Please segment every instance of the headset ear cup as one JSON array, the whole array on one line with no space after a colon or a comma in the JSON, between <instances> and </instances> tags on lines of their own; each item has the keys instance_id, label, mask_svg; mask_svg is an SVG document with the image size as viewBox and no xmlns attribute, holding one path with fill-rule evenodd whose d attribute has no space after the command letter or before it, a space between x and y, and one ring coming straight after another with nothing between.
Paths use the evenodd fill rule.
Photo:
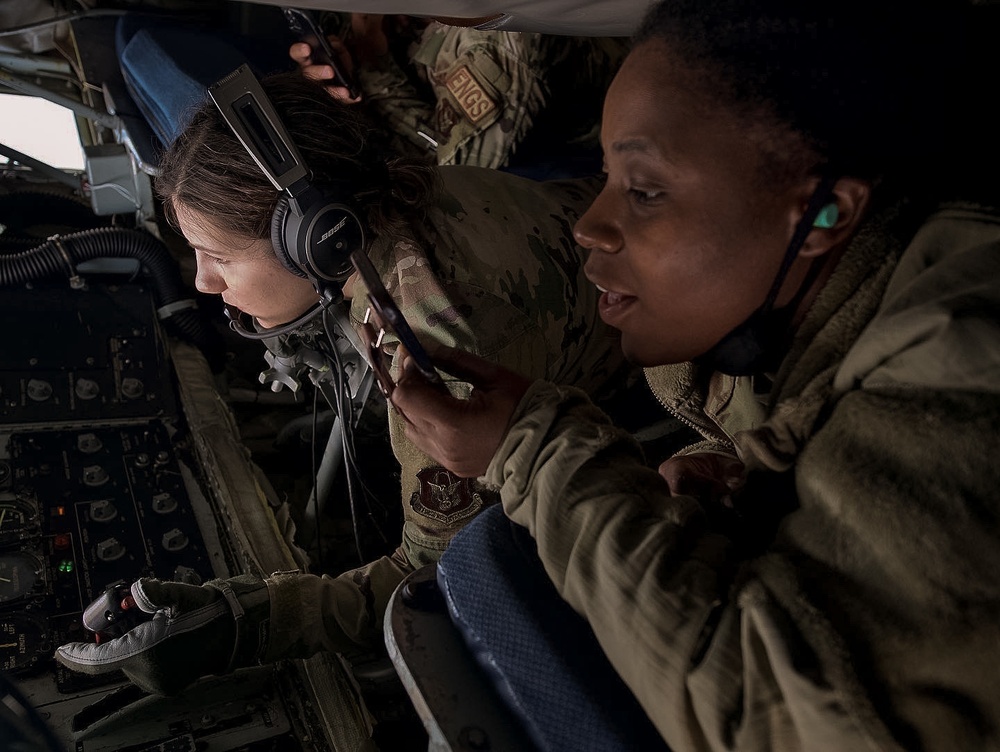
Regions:
<instances>
[{"instance_id":1,"label":"headset ear cup","mask_svg":"<svg viewBox=\"0 0 1000 752\"><path fill-rule=\"evenodd\" d=\"M289 206L288 200L280 196L272 215L270 232L272 245L275 253L282 266L297 276L308 279L308 276L291 257L285 244L285 227Z\"/></svg>"},{"instance_id":2,"label":"headset ear cup","mask_svg":"<svg viewBox=\"0 0 1000 752\"><path fill-rule=\"evenodd\" d=\"M329 282L346 279L353 269L350 259L352 251L366 248L365 231L355 211L346 204L329 202L315 208L308 216L309 225L303 244L304 248L300 266L308 271L312 278Z\"/></svg>"}]
</instances>

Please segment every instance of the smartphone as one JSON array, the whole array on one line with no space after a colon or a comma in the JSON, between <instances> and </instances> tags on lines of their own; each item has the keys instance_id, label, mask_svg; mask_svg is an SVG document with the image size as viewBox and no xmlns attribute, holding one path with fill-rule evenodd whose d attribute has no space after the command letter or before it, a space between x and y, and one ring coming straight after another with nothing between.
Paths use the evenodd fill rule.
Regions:
<instances>
[{"instance_id":1,"label":"smartphone","mask_svg":"<svg viewBox=\"0 0 1000 752\"><path fill-rule=\"evenodd\" d=\"M369 349L369 357L375 376L384 395L388 398L395 386L384 360L381 345L386 328L392 332L405 347L413 359L420 373L431 383L443 383L433 365L430 358L383 284L375 268L364 250L354 250L351 255L351 261L368 289L369 312L377 316L380 329L376 334L367 317L362 329L362 334Z\"/></svg>"},{"instance_id":2,"label":"smartphone","mask_svg":"<svg viewBox=\"0 0 1000 752\"><path fill-rule=\"evenodd\" d=\"M282 9L289 27L297 37L299 41L309 44L312 50L312 60L314 64L330 65L334 73L333 85L347 88L352 98L360 97L360 90L357 85L346 73L338 61L338 56L331 47L327 39L310 11L303 9L286 7Z\"/></svg>"}]
</instances>

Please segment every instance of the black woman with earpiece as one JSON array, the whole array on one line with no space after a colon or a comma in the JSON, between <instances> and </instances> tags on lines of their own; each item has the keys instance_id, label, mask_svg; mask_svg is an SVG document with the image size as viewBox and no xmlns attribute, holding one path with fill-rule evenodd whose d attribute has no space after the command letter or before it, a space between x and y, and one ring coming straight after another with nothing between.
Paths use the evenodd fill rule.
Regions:
<instances>
[{"instance_id":1,"label":"black woman with earpiece","mask_svg":"<svg viewBox=\"0 0 1000 752\"><path fill-rule=\"evenodd\" d=\"M637 444L573 388L519 377L460 350L437 356L440 365L474 384L473 400L455 400L407 368L391 399L408 417L407 436L458 475L479 476L500 490L502 504L462 530L438 564L438 581L463 582L461 566L501 511L535 540L538 558L525 557L526 584L545 576L592 631L602 651L674 752L738 750L977 750L1000 748L1000 318L1000 234L996 139L987 112L994 75L995 9L954 2L793 2L789 0L668 0L652 7L605 99L601 134L608 182L576 227L603 320L620 331L626 357L641 366L663 406L702 432L702 441L648 469ZM501 550L512 526L496 524L491 541ZM469 442L472 430L492 441Z\"/></svg>"}]
</instances>

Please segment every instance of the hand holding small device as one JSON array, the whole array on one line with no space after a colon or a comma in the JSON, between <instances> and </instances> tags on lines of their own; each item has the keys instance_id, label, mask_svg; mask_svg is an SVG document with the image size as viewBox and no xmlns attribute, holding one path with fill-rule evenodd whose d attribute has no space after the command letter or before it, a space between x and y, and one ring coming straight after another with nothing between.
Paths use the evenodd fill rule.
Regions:
<instances>
[{"instance_id":1,"label":"hand holding small device","mask_svg":"<svg viewBox=\"0 0 1000 752\"><path fill-rule=\"evenodd\" d=\"M152 616L138 608L129 584L122 579L108 585L103 594L94 600L84 611L82 618L83 626L95 635L95 641L99 643L105 640L119 637Z\"/></svg>"},{"instance_id":2,"label":"hand holding small device","mask_svg":"<svg viewBox=\"0 0 1000 752\"><path fill-rule=\"evenodd\" d=\"M356 250L351 255L351 261L367 287L370 306L361 329L361 335L368 349L367 355L380 388L388 400L396 386L388 369L381 346L387 329L395 335L411 356L416 367L428 382L438 384L443 383L428 355L384 286L376 270L364 251ZM373 320L378 327L377 332L372 324Z\"/></svg>"},{"instance_id":3,"label":"hand holding small device","mask_svg":"<svg viewBox=\"0 0 1000 752\"><path fill-rule=\"evenodd\" d=\"M411 358L404 360L403 371L392 394L392 404L406 418L405 435L423 452L460 477L477 477L486 472L488 466L507 431L512 415L533 382L528 378L469 352L454 348L443 347L435 351L435 361L441 370L471 386L472 390L466 398L454 396L446 390L427 383Z\"/></svg>"},{"instance_id":4,"label":"hand holding small device","mask_svg":"<svg viewBox=\"0 0 1000 752\"><path fill-rule=\"evenodd\" d=\"M475 355L453 348L440 348L435 355L443 371L469 384L474 388L467 399L455 397L443 386L444 382L382 283L374 266L363 251L354 251L350 258L369 290L369 314L378 320L380 329L377 333L367 319L360 329L368 349L368 357L381 390L389 402L404 418L406 436L424 452L461 477L477 477L484 472L506 431L510 417L531 383L529 379ZM390 377L381 345L386 328L394 333L408 353L398 385Z\"/></svg>"},{"instance_id":5,"label":"hand holding small device","mask_svg":"<svg viewBox=\"0 0 1000 752\"><path fill-rule=\"evenodd\" d=\"M122 581L112 583L84 612L83 623L95 636L95 642L70 642L57 647L55 659L71 670L90 675L100 675L119 670L146 692L169 695L175 694L204 675L228 673L238 667L257 664L267 647L270 604L267 583L254 575L240 575L224 580L213 580L202 585L142 578L129 585Z\"/></svg>"},{"instance_id":6,"label":"hand holding small device","mask_svg":"<svg viewBox=\"0 0 1000 752\"><path fill-rule=\"evenodd\" d=\"M361 95L360 89L341 63L338 53L333 49L329 41L309 11L296 8L282 8L283 12L290 28L300 41L309 45L311 51L309 57L310 65L328 65L333 71L333 78L330 84L347 90L352 99L357 100ZM303 66L303 59L295 58L299 64Z\"/></svg>"}]
</instances>

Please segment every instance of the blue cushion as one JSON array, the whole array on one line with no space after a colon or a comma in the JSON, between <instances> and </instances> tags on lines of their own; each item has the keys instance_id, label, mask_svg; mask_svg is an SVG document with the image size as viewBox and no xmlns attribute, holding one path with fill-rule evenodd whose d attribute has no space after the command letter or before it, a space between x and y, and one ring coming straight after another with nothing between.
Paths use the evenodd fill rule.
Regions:
<instances>
[{"instance_id":1,"label":"blue cushion","mask_svg":"<svg viewBox=\"0 0 1000 752\"><path fill-rule=\"evenodd\" d=\"M127 14L117 21L115 31L116 53L129 94L163 145L169 145L184 128L195 108L205 100L208 87L243 64L248 64L257 76L295 69L295 64L288 56L288 47L294 39L279 8L261 8L262 12L269 12L273 20L262 33L247 35L235 33L224 27L198 26L189 21L171 20L139 14Z\"/></svg>"},{"instance_id":2,"label":"blue cushion","mask_svg":"<svg viewBox=\"0 0 1000 752\"><path fill-rule=\"evenodd\" d=\"M484 670L542 752L631 752L639 750L654 752L668 749L641 707L607 660L586 621L559 597L538 560L535 544L526 530L509 522L498 505L487 510L456 535L437 565L437 578L453 620Z\"/></svg>"},{"instance_id":3,"label":"blue cushion","mask_svg":"<svg viewBox=\"0 0 1000 752\"><path fill-rule=\"evenodd\" d=\"M120 62L126 83L135 102L162 143L168 145L183 131L194 109L204 101L207 87L247 61L246 57L236 49L209 33L169 26L164 28L147 27L136 30L120 51Z\"/></svg>"}]
</instances>

